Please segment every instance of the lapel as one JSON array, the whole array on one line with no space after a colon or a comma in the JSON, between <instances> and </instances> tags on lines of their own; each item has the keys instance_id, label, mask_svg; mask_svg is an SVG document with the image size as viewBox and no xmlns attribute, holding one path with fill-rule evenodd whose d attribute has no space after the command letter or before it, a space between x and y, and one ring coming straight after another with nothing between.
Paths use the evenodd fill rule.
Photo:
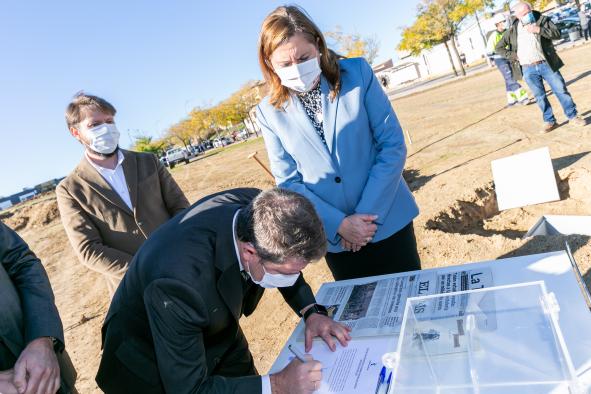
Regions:
<instances>
[{"instance_id":1,"label":"lapel","mask_svg":"<svg viewBox=\"0 0 591 394\"><path fill-rule=\"evenodd\" d=\"M316 132L312 123L308 117L300 100L294 95L292 95L283 107L288 117L287 121L288 125L293 120L298 128L314 150L332 166L333 162L330 153L325 146ZM324 103L323 105L323 112L324 110ZM324 127L326 131L326 126L324 126Z\"/></svg>"},{"instance_id":2,"label":"lapel","mask_svg":"<svg viewBox=\"0 0 591 394\"><path fill-rule=\"evenodd\" d=\"M227 205L218 219L215 250L215 267L222 272L217 282L217 289L234 317L238 321L240 317L242 310L243 297L242 282L239 266L234 246L232 222L235 212L241 207L236 205Z\"/></svg>"},{"instance_id":3,"label":"lapel","mask_svg":"<svg viewBox=\"0 0 591 394\"><path fill-rule=\"evenodd\" d=\"M122 164L123 170L128 188L133 209L136 211L138 194L138 175L137 160L137 156L126 150L120 150L124 156L124 160Z\"/></svg>"},{"instance_id":4,"label":"lapel","mask_svg":"<svg viewBox=\"0 0 591 394\"><path fill-rule=\"evenodd\" d=\"M322 113L323 113L323 127L325 138L330 154L333 155L334 146L334 142L336 130L336 118L339 96L338 94L332 102L330 99L330 85L324 76L322 76L320 81L321 85Z\"/></svg>"},{"instance_id":5,"label":"lapel","mask_svg":"<svg viewBox=\"0 0 591 394\"><path fill-rule=\"evenodd\" d=\"M78 176L83 180L88 183L89 186L105 199L133 217L133 213L117 193L100 174L88 161L84 156L75 171Z\"/></svg>"}]
</instances>

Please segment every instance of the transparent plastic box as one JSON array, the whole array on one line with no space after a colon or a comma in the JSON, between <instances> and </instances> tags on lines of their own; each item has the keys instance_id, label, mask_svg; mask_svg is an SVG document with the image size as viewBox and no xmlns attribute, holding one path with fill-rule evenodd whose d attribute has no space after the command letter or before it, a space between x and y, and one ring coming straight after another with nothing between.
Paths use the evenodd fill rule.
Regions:
<instances>
[{"instance_id":1,"label":"transparent plastic box","mask_svg":"<svg viewBox=\"0 0 591 394\"><path fill-rule=\"evenodd\" d=\"M410 298L408 298L403 322L396 352L384 354L384 364L392 369L392 382L387 393L404 394L478 394L583 393L578 384L571 359L558 323L559 306L553 293L548 293L544 282L526 283Z\"/></svg>"}]
</instances>

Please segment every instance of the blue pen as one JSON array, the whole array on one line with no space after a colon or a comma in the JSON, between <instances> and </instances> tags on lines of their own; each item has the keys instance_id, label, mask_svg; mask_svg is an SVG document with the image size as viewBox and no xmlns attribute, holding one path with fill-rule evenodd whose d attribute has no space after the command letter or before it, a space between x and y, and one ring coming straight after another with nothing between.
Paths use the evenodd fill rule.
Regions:
<instances>
[{"instance_id":1,"label":"blue pen","mask_svg":"<svg viewBox=\"0 0 591 394\"><path fill-rule=\"evenodd\" d=\"M381 386L384 382L386 373L386 366L382 367L381 371L379 375L378 382L376 387L375 394L378 394Z\"/></svg>"},{"instance_id":2,"label":"blue pen","mask_svg":"<svg viewBox=\"0 0 591 394\"><path fill-rule=\"evenodd\" d=\"M392 374L392 372L390 372L387 380L387 385L386 394L388 394L390 389Z\"/></svg>"}]
</instances>

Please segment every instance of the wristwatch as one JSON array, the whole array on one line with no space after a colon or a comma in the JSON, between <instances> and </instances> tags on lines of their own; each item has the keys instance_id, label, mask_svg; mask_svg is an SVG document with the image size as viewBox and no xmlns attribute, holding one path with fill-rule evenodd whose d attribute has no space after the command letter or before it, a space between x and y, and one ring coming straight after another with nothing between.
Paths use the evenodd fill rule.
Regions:
<instances>
[{"instance_id":1,"label":"wristwatch","mask_svg":"<svg viewBox=\"0 0 591 394\"><path fill-rule=\"evenodd\" d=\"M326 307L322 305L318 304L314 304L304 312L303 317L303 318L305 322L308 318L308 317L315 313L322 314L320 315L328 316L328 311Z\"/></svg>"}]
</instances>

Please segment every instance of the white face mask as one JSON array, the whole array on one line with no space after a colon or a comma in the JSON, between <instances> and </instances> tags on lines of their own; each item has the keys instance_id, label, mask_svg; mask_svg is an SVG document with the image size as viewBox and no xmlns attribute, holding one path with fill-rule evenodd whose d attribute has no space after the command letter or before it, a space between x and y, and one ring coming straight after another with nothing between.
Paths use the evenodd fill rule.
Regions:
<instances>
[{"instance_id":1,"label":"white face mask","mask_svg":"<svg viewBox=\"0 0 591 394\"><path fill-rule=\"evenodd\" d=\"M96 152L103 154L112 154L118 146L120 134L115 124L105 123L100 125L99 125L92 128L87 131L87 135L89 139L89 147Z\"/></svg>"},{"instance_id":2,"label":"white face mask","mask_svg":"<svg viewBox=\"0 0 591 394\"><path fill-rule=\"evenodd\" d=\"M250 271L250 263L249 266L249 270L247 271L252 281L256 284L264 288L271 288L288 287L293 286L299 277L300 273L287 275L283 274L271 274L266 271L263 264L262 266L264 273L263 277L259 282L254 278Z\"/></svg>"},{"instance_id":3,"label":"white face mask","mask_svg":"<svg viewBox=\"0 0 591 394\"><path fill-rule=\"evenodd\" d=\"M306 92L312 89L321 73L321 69L319 65L318 58L315 57L311 59L301 63L286 67L276 69L275 71L281 80L281 83L288 88L301 93Z\"/></svg>"}]
</instances>

